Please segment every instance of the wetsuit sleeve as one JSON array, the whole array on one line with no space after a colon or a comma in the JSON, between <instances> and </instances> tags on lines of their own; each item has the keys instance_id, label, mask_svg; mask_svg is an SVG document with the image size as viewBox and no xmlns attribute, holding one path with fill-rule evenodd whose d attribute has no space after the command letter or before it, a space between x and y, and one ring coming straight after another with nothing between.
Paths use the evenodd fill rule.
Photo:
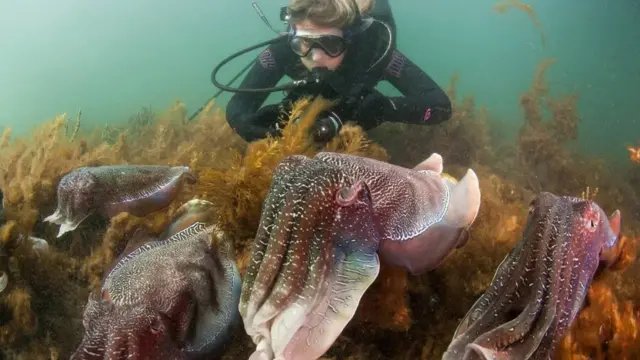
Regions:
<instances>
[{"instance_id":1,"label":"wetsuit sleeve","mask_svg":"<svg viewBox=\"0 0 640 360\"><path fill-rule=\"evenodd\" d=\"M418 124L437 124L449 119L452 113L451 102L447 95L430 76L397 50L394 50L391 60L384 71L383 80L387 80L405 96L399 97L386 97L375 90L370 96L374 98L369 101L368 109L364 111L361 117L364 127L371 128L379 125L383 122L400 122Z\"/></svg>"},{"instance_id":2,"label":"wetsuit sleeve","mask_svg":"<svg viewBox=\"0 0 640 360\"><path fill-rule=\"evenodd\" d=\"M267 106L260 108L266 100L270 93L264 92L254 93L235 93L230 100L226 109L227 122L235 132L248 142L263 138L268 134L275 135L277 130L275 126L278 120L279 108L277 104ZM260 54L241 83L239 88L263 88L274 87L285 74L289 54L283 41L271 45Z\"/></svg>"}]
</instances>

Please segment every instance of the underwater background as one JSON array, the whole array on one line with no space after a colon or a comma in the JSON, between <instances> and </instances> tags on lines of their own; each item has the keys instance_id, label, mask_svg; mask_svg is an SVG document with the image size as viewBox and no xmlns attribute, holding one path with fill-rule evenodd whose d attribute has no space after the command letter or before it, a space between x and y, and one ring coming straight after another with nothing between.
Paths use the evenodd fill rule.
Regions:
<instances>
[{"instance_id":1,"label":"underwater background","mask_svg":"<svg viewBox=\"0 0 640 360\"><path fill-rule=\"evenodd\" d=\"M209 104L193 122L185 120L217 91L209 81L212 68L232 52L274 37L248 1L234 0L162 2L148 0L96 2L63 0L58 2L8 0L0 2L0 131L0 187L4 193L4 223L0 228L0 270L10 274L8 285L0 293L0 359L67 359L83 338L82 312L91 290L97 289L103 274L121 254L138 228L161 233L181 205L195 196L219 205L218 224L233 240L238 268L244 272L273 170L284 157L294 154L314 155L303 129L287 129L282 139L264 139L248 146L227 127L223 109L231 94L224 94ZM434 151L444 156L445 172L459 178L468 167L477 172L482 188L482 205L467 245L451 254L436 270L414 278L398 268L385 267L362 301L356 316L328 353L325 359L440 359L462 317L489 285L498 265L521 237L530 199L542 191L593 199L609 214L619 208L623 221L620 261L592 282L584 307L558 348L557 359L640 359L640 265L636 260L640 235L640 128L638 95L640 91L640 6L634 1L461 1L392 1L398 32L398 47L441 85L453 99L453 118L441 126L425 127L387 123L367 134L356 126L347 126L324 150L361 155L412 168ZM190 166L198 175L198 184L186 187L167 209L141 218L125 213L109 218L93 216L72 232L57 238L57 227L42 221L56 209L56 186L64 175L81 166L110 164ZM254 345L238 328L225 359L246 359ZM285 2L263 1L258 3L275 29L281 29L277 14ZM253 58L248 55L229 64L219 77L225 83ZM295 111L312 113L327 104L302 102ZM384 83L381 88L389 94L395 91ZM272 93L271 102L282 95Z\"/></svg>"}]
</instances>

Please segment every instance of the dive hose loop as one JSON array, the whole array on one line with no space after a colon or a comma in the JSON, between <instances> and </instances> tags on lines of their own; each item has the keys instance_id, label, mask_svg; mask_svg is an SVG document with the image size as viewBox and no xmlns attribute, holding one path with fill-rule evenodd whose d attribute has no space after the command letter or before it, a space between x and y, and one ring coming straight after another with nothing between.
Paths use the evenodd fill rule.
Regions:
<instances>
[{"instance_id":1,"label":"dive hose loop","mask_svg":"<svg viewBox=\"0 0 640 360\"><path fill-rule=\"evenodd\" d=\"M299 86L306 84L307 80L300 80L274 87L264 88L235 88L219 83L216 79L217 74L222 67L230 61L239 56L247 53L258 48L276 43L289 35L283 34L277 37L260 43L236 52L222 60L213 70L211 74L211 80L214 86L224 91L238 93L242 92L247 93L256 93L273 92L290 90Z\"/></svg>"}]
</instances>

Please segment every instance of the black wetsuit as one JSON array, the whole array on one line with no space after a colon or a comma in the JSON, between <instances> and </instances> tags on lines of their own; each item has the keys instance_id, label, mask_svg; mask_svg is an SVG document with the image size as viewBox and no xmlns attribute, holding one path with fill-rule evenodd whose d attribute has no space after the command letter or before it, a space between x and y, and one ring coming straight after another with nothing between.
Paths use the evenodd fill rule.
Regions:
<instances>
[{"instance_id":1,"label":"black wetsuit","mask_svg":"<svg viewBox=\"0 0 640 360\"><path fill-rule=\"evenodd\" d=\"M427 74L395 48L394 40L385 58L369 71L370 66L382 57L389 44L389 33L386 27L379 22L374 22L365 32L354 36L340 67L333 72L333 81L319 85L309 85L301 86L288 93L282 103L262 106L269 94L265 93L236 93L228 103L226 111L228 124L248 142L266 137L268 134L277 135L278 131L276 124L283 106L287 107L301 97L307 95L321 95L326 98L342 100L332 110L344 121L354 121L366 131L385 122L401 122L419 124L435 124L449 119L451 115L451 104L447 95ZM286 37L270 46L262 52L242 82L239 88L260 88L275 87L285 74L295 80L306 78L309 74L298 56L290 49ZM381 80L387 80L405 96L399 97L386 97L373 88Z\"/></svg>"}]
</instances>

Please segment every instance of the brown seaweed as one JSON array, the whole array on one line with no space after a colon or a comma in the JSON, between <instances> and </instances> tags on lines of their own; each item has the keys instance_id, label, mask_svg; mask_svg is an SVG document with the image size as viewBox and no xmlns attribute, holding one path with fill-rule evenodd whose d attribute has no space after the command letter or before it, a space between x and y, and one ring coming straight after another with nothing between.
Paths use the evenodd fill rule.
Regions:
<instances>
[{"instance_id":1,"label":"brown seaweed","mask_svg":"<svg viewBox=\"0 0 640 360\"><path fill-rule=\"evenodd\" d=\"M514 8L523 12L532 20L535 27L540 31L541 35L541 39L543 47L546 47L547 43L547 39L542 27L542 25L535 12L532 5L523 3L518 0L504 0L494 6L493 10L497 13L503 14L507 12L510 8Z\"/></svg>"},{"instance_id":2,"label":"brown seaweed","mask_svg":"<svg viewBox=\"0 0 640 360\"><path fill-rule=\"evenodd\" d=\"M627 150L629 151L629 155L632 162L639 163L640 165L640 147L634 147L629 145L628 147L627 145Z\"/></svg>"}]
</instances>

